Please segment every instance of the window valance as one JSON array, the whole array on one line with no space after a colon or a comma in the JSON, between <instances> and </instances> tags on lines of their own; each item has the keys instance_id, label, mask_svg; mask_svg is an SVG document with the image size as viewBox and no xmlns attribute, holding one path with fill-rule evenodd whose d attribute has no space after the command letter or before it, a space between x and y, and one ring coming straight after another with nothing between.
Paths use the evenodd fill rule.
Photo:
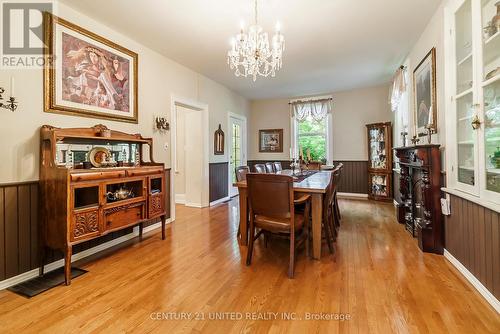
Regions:
<instances>
[{"instance_id":1,"label":"window valance","mask_svg":"<svg viewBox=\"0 0 500 334\"><path fill-rule=\"evenodd\" d=\"M292 113L292 117L296 117L299 122L309 117L317 121L325 120L325 118L332 110L333 103L332 102L332 98L324 98L320 99L301 100L290 102Z\"/></svg>"}]
</instances>

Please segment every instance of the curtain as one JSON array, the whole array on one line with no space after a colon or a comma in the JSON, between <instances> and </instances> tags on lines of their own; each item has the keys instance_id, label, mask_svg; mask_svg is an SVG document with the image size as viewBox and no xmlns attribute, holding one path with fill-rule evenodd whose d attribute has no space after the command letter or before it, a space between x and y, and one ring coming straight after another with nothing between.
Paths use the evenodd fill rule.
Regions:
<instances>
[{"instance_id":1,"label":"curtain","mask_svg":"<svg viewBox=\"0 0 500 334\"><path fill-rule=\"evenodd\" d=\"M316 121L324 120L327 115L331 112L332 108L332 99L321 99L323 100L318 100L300 101L291 103L292 111L292 116L296 117L298 121L301 121L309 117L310 117Z\"/></svg>"},{"instance_id":2,"label":"curtain","mask_svg":"<svg viewBox=\"0 0 500 334\"><path fill-rule=\"evenodd\" d=\"M399 68L396 72L393 79L393 83L391 89L390 99L391 109L395 113L397 110L403 93L406 92L407 86L406 78L405 74L406 68Z\"/></svg>"}]
</instances>

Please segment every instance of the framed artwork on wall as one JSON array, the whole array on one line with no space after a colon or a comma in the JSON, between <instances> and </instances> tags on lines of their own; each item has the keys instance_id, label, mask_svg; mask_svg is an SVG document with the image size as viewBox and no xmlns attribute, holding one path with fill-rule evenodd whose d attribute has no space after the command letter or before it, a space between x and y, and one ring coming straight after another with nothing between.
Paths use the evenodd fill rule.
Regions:
<instances>
[{"instance_id":1,"label":"framed artwork on wall","mask_svg":"<svg viewBox=\"0 0 500 334\"><path fill-rule=\"evenodd\" d=\"M416 131L419 137L427 135L427 129L431 129L433 133L437 133L437 112L436 89L436 51L434 47L419 64L413 72L413 79L414 119Z\"/></svg>"},{"instance_id":2,"label":"framed artwork on wall","mask_svg":"<svg viewBox=\"0 0 500 334\"><path fill-rule=\"evenodd\" d=\"M263 152L274 153L283 152L283 129L266 129L264 130L259 130L259 152Z\"/></svg>"},{"instance_id":3,"label":"framed artwork on wall","mask_svg":"<svg viewBox=\"0 0 500 334\"><path fill-rule=\"evenodd\" d=\"M44 38L46 47L44 73L44 108L46 112L105 119L134 123L138 123L138 54L65 20L46 12L44 16Z\"/></svg>"}]
</instances>

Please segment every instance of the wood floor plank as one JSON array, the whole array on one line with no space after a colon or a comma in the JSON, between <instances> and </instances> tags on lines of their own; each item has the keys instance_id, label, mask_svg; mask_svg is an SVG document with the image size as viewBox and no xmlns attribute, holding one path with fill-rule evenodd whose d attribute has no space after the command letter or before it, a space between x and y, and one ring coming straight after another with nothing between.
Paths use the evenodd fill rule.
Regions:
<instances>
[{"instance_id":1,"label":"wood floor plank","mask_svg":"<svg viewBox=\"0 0 500 334\"><path fill-rule=\"evenodd\" d=\"M246 247L239 245L236 236L239 217L237 198L228 203L201 210L177 206L177 220L168 226L166 240L162 241L158 231L146 234L142 243L135 239L77 264L90 272L73 280L71 286L57 287L31 299L26 299L7 291L0 291L0 320L2 333L119 333L236 333L240 332L277 333L500 333L500 317L482 298L478 293L443 256L421 253L416 242L395 219L392 204L382 204L369 201L341 200L342 222L334 256L329 254L326 244L321 247L324 255L319 262L308 258L302 248L298 253L295 280L287 279L288 245L286 240L271 239L266 249L262 239L256 241L254 257L251 267L245 266ZM345 316L349 320L305 320L309 313L318 316ZM276 314L276 319L257 319L267 314ZM191 315L191 319L181 319L180 311ZM230 316L242 318L231 320Z\"/></svg>"}]
</instances>

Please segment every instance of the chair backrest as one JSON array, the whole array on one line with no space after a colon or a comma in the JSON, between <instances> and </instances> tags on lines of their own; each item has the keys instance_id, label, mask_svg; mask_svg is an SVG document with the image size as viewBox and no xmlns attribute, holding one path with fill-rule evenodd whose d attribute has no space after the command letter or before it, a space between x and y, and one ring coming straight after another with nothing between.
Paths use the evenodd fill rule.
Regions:
<instances>
[{"instance_id":1,"label":"chair backrest","mask_svg":"<svg viewBox=\"0 0 500 334\"><path fill-rule=\"evenodd\" d=\"M274 174L263 174L251 173L247 175L247 181L248 197L251 213L255 215L262 215L274 218L291 218L294 214L294 204L293 179L291 176Z\"/></svg>"},{"instance_id":2,"label":"chair backrest","mask_svg":"<svg viewBox=\"0 0 500 334\"><path fill-rule=\"evenodd\" d=\"M266 168L264 164L256 164L254 167L256 173L266 173Z\"/></svg>"},{"instance_id":3,"label":"chair backrest","mask_svg":"<svg viewBox=\"0 0 500 334\"><path fill-rule=\"evenodd\" d=\"M334 198L334 192L336 188L336 185L338 173L336 171L332 171L330 177L330 181L325 193L324 200L324 207L328 207L333 202Z\"/></svg>"},{"instance_id":4,"label":"chair backrest","mask_svg":"<svg viewBox=\"0 0 500 334\"><path fill-rule=\"evenodd\" d=\"M265 165L265 166L267 173L275 173L274 164L270 162L267 162Z\"/></svg>"},{"instance_id":5,"label":"chair backrest","mask_svg":"<svg viewBox=\"0 0 500 334\"><path fill-rule=\"evenodd\" d=\"M236 180L238 182L245 181L246 179L246 173L247 175L250 171L249 167L247 166L240 166L235 168Z\"/></svg>"},{"instance_id":6,"label":"chair backrest","mask_svg":"<svg viewBox=\"0 0 500 334\"><path fill-rule=\"evenodd\" d=\"M282 171L282 167L281 162L274 162L274 168L276 172L281 171Z\"/></svg>"}]
</instances>

